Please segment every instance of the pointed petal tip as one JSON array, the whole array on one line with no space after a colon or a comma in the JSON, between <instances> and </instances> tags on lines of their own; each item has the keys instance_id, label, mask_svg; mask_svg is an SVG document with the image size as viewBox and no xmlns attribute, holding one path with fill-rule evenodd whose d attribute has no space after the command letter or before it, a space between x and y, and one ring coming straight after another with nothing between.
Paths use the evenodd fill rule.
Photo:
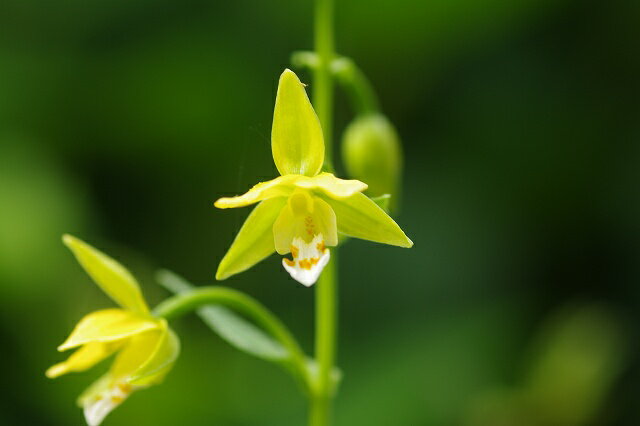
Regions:
<instances>
[{"instance_id":1,"label":"pointed petal tip","mask_svg":"<svg viewBox=\"0 0 640 426\"><path fill-rule=\"evenodd\" d=\"M282 85L288 83L294 83L299 85L303 87L306 87L307 85L301 82L301 81L295 72L288 68L286 68L281 75L279 81L279 85Z\"/></svg>"},{"instance_id":2,"label":"pointed petal tip","mask_svg":"<svg viewBox=\"0 0 640 426\"><path fill-rule=\"evenodd\" d=\"M224 280L230 276L228 274L224 273L218 268L217 272L216 270L215 279L219 281L220 281Z\"/></svg>"},{"instance_id":3,"label":"pointed petal tip","mask_svg":"<svg viewBox=\"0 0 640 426\"><path fill-rule=\"evenodd\" d=\"M286 77L293 77L296 79L298 79L296 74L291 69L287 68L285 68L280 77L280 79L282 79Z\"/></svg>"},{"instance_id":4,"label":"pointed petal tip","mask_svg":"<svg viewBox=\"0 0 640 426\"><path fill-rule=\"evenodd\" d=\"M57 347L57 351L62 352L66 351L74 347L69 340L68 338L67 340Z\"/></svg>"},{"instance_id":5,"label":"pointed petal tip","mask_svg":"<svg viewBox=\"0 0 640 426\"><path fill-rule=\"evenodd\" d=\"M226 209L242 207L250 205L251 203L244 202L238 200L242 200L241 196L234 197L224 197L220 198L214 202L214 207L221 209Z\"/></svg>"},{"instance_id":6,"label":"pointed petal tip","mask_svg":"<svg viewBox=\"0 0 640 426\"><path fill-rule=\"evenodd\" d=\"M222 197L215 201L214 204L215 207L221 209L227 209L235 206L233 204L233 199L238 197Z\"/></svg>"},{"instance_id":7,"label":"pointed petal tip","mask_svg":"<svg viewBox=\"0 0 640 426\"><path fill-rule=\"evenodd\" d=\"M79 345L74 345L73 342L71 342L67 340L67 341L62 344L57 348L58 350L58 352L64 352L74 348Z\"/></svg>"},{"instance_id":8,"label":"pointed petal tip","mask_svg":"<svg viewBox=\"0 0 640 426\"><path fill-rule=\"evenodd\" d=\"M62 235L62 241L67 247L71 248L71 246L79 241L78 239L73 236L69 234L66 233Z\"/></svg>"},{"instance_id":9,"label":"pointed petal tip","mask_svg":"<svg viewBox=\"0 0 640 426\"><path fill-rule=\"evenodd\" d=\"M50 379L54 379L62 375L64 370L60 364L56 364L48 368L45 373L45 376Z\"/></svg>"}]
</instances>

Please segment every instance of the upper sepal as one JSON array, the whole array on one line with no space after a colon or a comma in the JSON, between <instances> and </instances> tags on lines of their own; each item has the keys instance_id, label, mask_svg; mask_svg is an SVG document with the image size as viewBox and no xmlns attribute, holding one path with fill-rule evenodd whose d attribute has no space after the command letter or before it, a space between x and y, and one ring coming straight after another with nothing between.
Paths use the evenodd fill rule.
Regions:
<instances>
[{"instance_id":1,"label":"upper sepal","mask_svg":"<svg viewBox=\"0 0 640 426\"><path fill-rule=\"evenodd\" d=\"M121 306L132 311L145 314L149 313L148 307L141 293L140 288L136 280L124 266L110 257L82 241L70 235L63 235L63 243L73 252L79 262L85 270L102 289L105 293Z\"/></svg>"},{"instance_id":2,"label":"upper sepal","mask_svg":"<svg viewBox=\"0 0 640 426\"><path fill-rule=\"evenodd\" d=\"M320 171L324 161L324 154L325 150L322 129L318 118L309 100L303 85L293 71L286 69L280 77L275 106L272 129L272 152L275 164L281 175L292 174L299 174L309 176L314 176Z\"/></svg>"}]
</instances>

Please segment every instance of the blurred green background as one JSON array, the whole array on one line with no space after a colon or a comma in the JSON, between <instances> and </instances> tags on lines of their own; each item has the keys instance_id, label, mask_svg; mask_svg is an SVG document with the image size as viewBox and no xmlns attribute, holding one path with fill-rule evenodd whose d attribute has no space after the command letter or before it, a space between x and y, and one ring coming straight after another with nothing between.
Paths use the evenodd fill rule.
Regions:
<instances>
[{"instance_id":1,"label":"blurred green background","mask_svg":"<svg viewBox=\"0 0 640 426\"><path fill-rule=\"evenodd\" d=\"M401 132L406 158L402 211L397 220L416 244L411 251L351 240L342 251L340 301L340 365L345 373L336 408L336 425L399 425L524 426L637 425L640 417L640 360L637 349L640 319L640 53L640 1L555 0L354 0L337 2L337 39L340 53L354 57L378 90L384 110ZM277 175L270 154L270 130L277 80L292 51L312 46L312 3L300 1L124 0L1 0L0 5L0 333L2 353L0 425L83 425L74 399L101 371L94 370L52 381L43 377L46 367L66 357L54 351L84 314L111 305L59 241L63 232L75 234L122 261L138 276L152 305L168 295L153 279L156 268L169 268L198 284L213 284L215 268L250 210L218 211L211 205L217 197L244 192L251 184ZM105 425L303 425L306 407L292 380L278 368L235 351L192 316L174 323L183 343L182 357L163 385L136 394L106 420ZM275 256L224 283L250 293L280 315L310 352L312 345L313 292L291 281ZM345 96L337 95L337 137L352 117Z\"/></svg>"}]
</instances>

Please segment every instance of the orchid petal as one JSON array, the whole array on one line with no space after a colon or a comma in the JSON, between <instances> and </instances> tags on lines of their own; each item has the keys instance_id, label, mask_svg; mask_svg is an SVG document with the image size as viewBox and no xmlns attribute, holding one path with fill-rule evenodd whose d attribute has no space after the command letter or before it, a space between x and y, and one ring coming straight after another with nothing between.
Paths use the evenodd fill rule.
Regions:
<instances>
[{"instance_id":1,"label":"orchid petal","mask_svg":"<svg viewBox=\"0 0 640 426\"><path fill-rule=\"evenodd\" d=\"M102 342L91 342L86 344L75 352L65 361L57 364L49 368L46 373L47 378L56 378L70 372L82 372L92 367L112 354L122 346L122 341L120 341L106 343Z\"/></svg>"},{"instance_id":2,"label":"orchid petal","mask_svg":"<svg viewBox=\"0 0 640 426\"><path fill-rule=\"evenodd\" d=\"M236 237L227 253L221 261L216 274L216 279L222 280L248 269L270 255L275 251L273 229L273 224L287 202L286 198L280 197L267 200L260 203L249 215Z\"/></svg>"},{"instance_id":3,"label":"orchid petal","mask_svg":"<svg viewBox=\"0 0 640 426\"><path fill-rule=\"evenodd\" d=\"M168 327L166 321L162 320L160 328L134 336L127 345L118 355L111 369L112 376L117 380L137 386L147 386L161 382L166 374L173 365L179 354L180 346L178 338Z\"/></svg>"},{"instance_id":4,"label":"orchid petal","mask_svg":"<svg viewBox=\"0 0 640 426\"><path fill-rule=\"evenodd\" d=\"M142 316L120 309L108 309L94 312L86 316L81 320L68 338L58 349L63 351L92 342L112 342L127 338L145 331L156 329L160 326L159 322L149 317Z\"/></svg>"},{"instance_id":5,"label":"orchid petal","mask_svg":"<svg viewBox=\"0 0 640 426\"><path fill-rule=\"evenodd\" d=\"M333 199L328 196L320 195L332 208L336 215L337 221L338 231L349 236L366 240L408 248L413 246L413 242L409 239L393 219L381 208L374 202L363 194L357 193L348 198L340 200Z\"/></svg>"},{"instance_id":6,"label":"orchid petal","mask_svg":"<svg viewBox=\"0 0 640 426\"><path fill-rule=\"evenodd\" d=\"M220 198L215 202L215 206L222 209L242 207L266 200L279 197L285 197L291 194L295 188L293 183L304 177L297 175L281 176L275 179L257 184L246 193L240 196Z\"/></svg>"},{"instance_id":7,"label":"orchid petal","mask_svg":"<svg viewBox=\"0 0 640 426\"><path fill-rule=\"evenodd\" d=\"M273 225L273 232L276 251L282 255L290 253L294 238L299 238L307 242L313 240L316 235L320 234L324 235L323 245L330 246L337 246L337 236L336 215L328 204L320 198L313 196L306 191L300 191L291 195L287 204L283 209Z\"/></svg>"},{"instance_id":8,"label":"orchid petal","mask_svg":"<svg viewBox=\"0 0 640 426\"><path fill-rule=\"evenodd\" d=\"M272 152L275 164L281 175L294 174L313 176L319 172L323 164L325 150L322 129L318 118L310 102L303 85L293 71L286 69L280 77L276 99L272 129Z\"/></svg>"},{"instance_id":9,"label":"orchid petal","mask_svg":"<svg viewBox=\"0 0 640 426\"><path fill-rule=\"evenodd\" d=\"M64 235L63 240L64 244L71 249L79 262L85 270L102 289L106 294L122 307L138 313L149 313L148 307L142 296L138 283L128 270L115 260L82 241L70 235Z\"/></svg>"},{"instance_id":10,"label":"orchid petal","mask_svg":"<svg viewBox=\"0 0 640 426\"><path fill-rule=\"evenodd\" d=\"M363 191L367 189L367 185L361 181L355 180L346 180L335 177L332 173L322 173L311 178L301 179L295 182L295 186L299 188L320 190L319 191L335 199L341 199L346 198Z\"/></svg>"}]
</instances>

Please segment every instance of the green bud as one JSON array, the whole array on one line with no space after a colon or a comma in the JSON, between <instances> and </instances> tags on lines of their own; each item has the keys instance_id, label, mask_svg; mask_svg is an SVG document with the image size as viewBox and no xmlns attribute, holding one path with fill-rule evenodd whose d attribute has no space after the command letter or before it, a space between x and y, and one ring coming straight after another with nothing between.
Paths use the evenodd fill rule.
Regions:
<instances>
[{"instance_id":1,"label":"green bud","mask_svg":"<svg viewBox=\"0 0 640 426\"><path fill-rule=\"evenodd\" d=\"M390 209L394 209L397 204L399 195L399 186L403 163L401 143L396 131L390 121L383 114L369 114L356 118L347 128L343 137L342 148L343 160L349 176L362 181L368 185L367 195L375 197L387 194L392 194Z\"/></svg>"}]
</instances>

